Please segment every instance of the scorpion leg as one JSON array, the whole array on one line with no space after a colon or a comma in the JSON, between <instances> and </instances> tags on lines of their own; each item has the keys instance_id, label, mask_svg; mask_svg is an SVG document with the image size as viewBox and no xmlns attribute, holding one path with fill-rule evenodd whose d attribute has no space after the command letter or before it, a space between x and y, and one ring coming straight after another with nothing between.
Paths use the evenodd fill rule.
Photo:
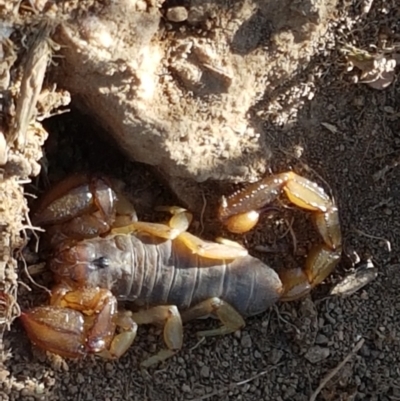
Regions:
<instances>
[{"instance_id":1,"label":"scorpion leg","mask_svg":"<svg viewBox=\"0 0 400 401\"><path fill-rule=\"evenodd\" d=\"M219 211L219 217L229 230L238 233L243 233L254 227L258 220L260 210L267 204L273 202L283 191L292 203L300 208L311 212L318 232L322 238L322 243L315 245L309 254L304 268L292 269L283 271L280 275L284 288L282 300L290 300L297 299L306 294L314 287L321 282L333 271L340 259L342 248L342 242L338 210L335 203L322 188L313 182L292 172L287 172L268 177L241 190L227 198L223 198Z\"/></svg>"},{"instance_id":2,"label":"scorpion leg","mask_svg":"<svg viewBox=\"0 0 400 401\"><path fill-rule=\"evenodd\" d=\"M119 311L115 318L115 323L117 328L119 328L119 333L115 334L108 348L96 353L101 357L107 359L117 359L121 357L130 347L133 343L135 339L137 331L137 323L133 321L131 312L123 310L124 311Z\"/></svg>"},{"instance_id":3,"label":"scorpion leg","mask_svg":"<svg viewBox=\"0 0 400 401\"><path fill-rule=\"evenodd\" d=\"M155 355L142 362L141 366L146 368L163 361L173 356L181 349L183 341L183 330L181 317L177 307L172 305L164 305L162 306L156 306L149 309L140 311L132 314L132 318L138 325L147 324L153 324L164 325L163 333L164 341L167 347L167 348L160 351Z\"/></svg>"},{"instance_id":4,"label":"scorpion leg","mask_svg":"<svg viewBox=\"0 0 400 401\"><path fill-rule=\"evenodd\" d=\"M113 228L112 233L121 234L128 234L134 232L139 232L165 239L180 241L195 254L207 258L220 260L233 259L246 256L248 252L244 247L232 241L221 239L217 242L206 241L186 231L191 223L192 217L191 213L180 207L161 207L157 209L171 213L172 217L167 224L144 222L133 222L127 226L121 227Z\"/></svg>"},{"instance_id":5,"label":"scorpion leg","mask_svg":"<svg viewBox=\"0 0 400 401\"><path fill-rule=\"evenodd\" d=\"M210 315L214 315L222 322L222 326L216 329L201 331L196 334L200 337L223 335L237 331L245 326L245 322L242 316L229 304L217 297L213 297L204 301L182 313L182 318L184 322L195 319L204 317Z\"/></svg>"},{"instance_id":6,"label":"scorpion leg","mask_svg":"<svg viewBox=\"0 0 400 401\"><path fill-rule=\"evenodd\" d=\"M117 234L128 234L138 232L164 239L172 240L178 237L179 235L187 230L192 220L192 215L184 209L177 207L162 207L157 210L169 211L173 215L168 224L146 222L140 221L135 221L123 226L115 227L112 229L112 233Z\"/></svg>"},{"instance_id":7,"label":"scorpion leg","mask_svg":"<svg viewBox=\"0 0 400 401\"><path fill-rule=\"evenodd\" d=\"M180 234L176 240L181 242L195 254L197 254L202 257L210 259L225 260L231 260L248 255L248 251L243 247L239 244L229 240L220 239L221 242L216 242L206 241L188 232L183 232L185 233Z\"/></svg>"},{"instance_id":8,"label":"scorpion leg","mask_svg":"<svg viewBox=\"0 0 400 401\"><path fill-rule=\"evenodd\" d=\"M97 288L82 288L70 291L67 287L60 286L54 291L50 306L37 307L21 314L21 319L31 341L42 349L67 357L74 358L81 357L89 353L96 353L104 357L114 359L119 357L127 350L135 339L137 326L128 313L117 312L117 300L108 290Z\"/></svg>"}]
</instances>

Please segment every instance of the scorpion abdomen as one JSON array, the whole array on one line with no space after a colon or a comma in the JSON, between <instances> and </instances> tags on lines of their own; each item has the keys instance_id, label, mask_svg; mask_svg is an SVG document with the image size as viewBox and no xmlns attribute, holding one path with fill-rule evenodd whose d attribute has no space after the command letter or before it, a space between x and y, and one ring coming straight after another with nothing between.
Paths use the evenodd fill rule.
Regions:
<instances>
[{"instance_id":1,"label":"scorpion abdomen","mask_svg":"<svg viewBox=\"0 0 400 401\"><path fill-rule=\"evenodd\" d=\"M249 255L231 260L216 260L202 257L192 252L178 240L164 240L149 236L142 236L137 234L115 234L104 238L98 237L61 250L51 262L51 267L56 275L63 276L67 274L75 280L88 284L92 287L98 287L111 290L118 300L132 302L139 307L148 307L160 305L176 305L182 312L210 298L217 297L233 306L243 316L255 315L267 309L280 298L282 290L281 280L275 271L258 259Z\"/></svg>"},{"instance_id":2,"label":"scorpion abdomen","mask_svg":"<svg viewBox=\"0 0 400 401\"><path fill-rule=\"evenodd\" d=\"M134 259L132 266L132 272L134 285L128 298L139 306L170 305L175 305L181 310L186 310L209 298L217 297L229 303L243 316L255 315L265 310L277 301L281 295L282 285L278 275L274 270L260 260L248 255L244 257L228 261L215 260L202 257L187 250L185 246L178 241L161 241L148 237L140 239L136 236L132 236Z\"/></svg>"}]
</instances>

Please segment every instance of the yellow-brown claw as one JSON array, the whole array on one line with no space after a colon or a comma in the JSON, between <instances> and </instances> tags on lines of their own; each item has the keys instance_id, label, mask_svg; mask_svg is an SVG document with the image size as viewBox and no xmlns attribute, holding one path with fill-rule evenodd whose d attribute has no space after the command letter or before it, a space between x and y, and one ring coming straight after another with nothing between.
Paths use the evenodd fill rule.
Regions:
<instances>
[{"instance_id":1,"label":"yellow-brown claw","mask_svg":"<svg viewBox=\"0 0 400 401\"><path fill-rule=\"evenodd\" d=\"M83 315L79 312L69 309L51 306L44 306L35 308L27 312L21 313L21 320L31 342L44 350L69 358L76 358L84 356L87 352L85 342L85 335Z\"/></svg>"},{"instance_id":2,"label":"yellow-brown claw","mask_svg":"<svg viewBox=\"0 0 400 401\"><path fill-rule=\"evenodd\" d=\"M117 311L117 301L110 291L104 289L87 287L71 290L61 285L56 287L51 300L53 304L49 306L37 307L21 314L21 320L31 341L39 347L47 351L69 358L78 358L88 354L97 354L104 357L113 359L118 358L124 354L132 343L136 335L137 325L131 318L131 314Z\"/></svg>"},{"instance_id":3,"label":"yellow-brown claw","mask_svg":"<svg viewBox=\"0 0 400 401\"><path fill-rule=\"evenodd\" d=\"M46 234L49 239L50 245L54 246L66 239L77 240L81 240L87 238L92 238L109 231L111 226L114 222L116 217L117 200L116 195L108 179L98 176L90 176L86 174L78 174L68 177L56 185L46 193L35 206L32 215L32 223L46 228Z\"/></svg>"}]
</instances>

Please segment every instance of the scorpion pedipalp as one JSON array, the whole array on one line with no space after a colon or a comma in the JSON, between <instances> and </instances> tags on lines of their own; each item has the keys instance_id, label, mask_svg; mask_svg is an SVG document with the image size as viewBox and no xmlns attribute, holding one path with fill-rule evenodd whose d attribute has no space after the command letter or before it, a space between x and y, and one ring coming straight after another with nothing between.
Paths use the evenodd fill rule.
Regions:
<instances>
[{"instance_id":1,"label":"scorpion pedipalp","mask_svg":"<svg viewBox=\"0 0 400 401\"><path fill-rule=\"evenodd\" d=\"M111 226L115 222L116 208L116 196L108 179L98 176L89 176L85 174L76 174L66 178L50 189L39 201L35 207L32 214L32 223L46 228L47 242L53 247L66 240L78 240L95 237L109 231Z\"/></svg>"},{"instance_id":2,"label":"scorpion pedipalp","mask_svg":"<svg viewBox=\"0 0 400 401\"><path fill-rule=\"evenodd\" d=\"M62 285L53 291L52 300L50 306L41 306L21 314L21 320L32 342L42 348L65 357L78 358L90 353L97 353L106 358L113 359L119 358L130 347L136 335L137 325L127 313L117 311L117 300L109 290L87 287L72 290ZM118 328L120 332L116 333Z\"/></svg>"}]
</instances>

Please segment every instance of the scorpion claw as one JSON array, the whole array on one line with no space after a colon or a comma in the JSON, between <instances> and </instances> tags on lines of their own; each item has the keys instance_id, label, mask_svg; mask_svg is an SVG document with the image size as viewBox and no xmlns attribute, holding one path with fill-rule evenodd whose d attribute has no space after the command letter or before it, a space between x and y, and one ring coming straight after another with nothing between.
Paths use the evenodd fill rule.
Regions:
<instances>
[{"instance_id":1,"label":"scorpion claw","mask_svg":"<svg viewBox=\"0 0 400 401\"><path fill-rule=\"evenodd\" d=\"M82 357L85 353L84 320L82 314L76 311L59 307L47 306L34 308L28 312L21 313L21 321L31 341L39 347L47 351L53 352L64 357L73 358Z\"/></svg>"},{"instance_id":2,"label":"scorpion claw","mask_svg":"<svg viewBox=\"0 0 400 401\"><path fill-rule=\"evenodd\" d=\"M60 286L56 289L56 294L52 299L53 305L35 308L21 315L22 322L32 342L41 348L65 357L77 358L89 353L94 353L110 359L118 358L123 355L135 339L137 324L132 320L130 312L118 312L116 308L117 302L114 296L107 290L96 288L83 288L71 291ZM118 328L120 332L116 333Z\"/></svg>"}]
</instances>

